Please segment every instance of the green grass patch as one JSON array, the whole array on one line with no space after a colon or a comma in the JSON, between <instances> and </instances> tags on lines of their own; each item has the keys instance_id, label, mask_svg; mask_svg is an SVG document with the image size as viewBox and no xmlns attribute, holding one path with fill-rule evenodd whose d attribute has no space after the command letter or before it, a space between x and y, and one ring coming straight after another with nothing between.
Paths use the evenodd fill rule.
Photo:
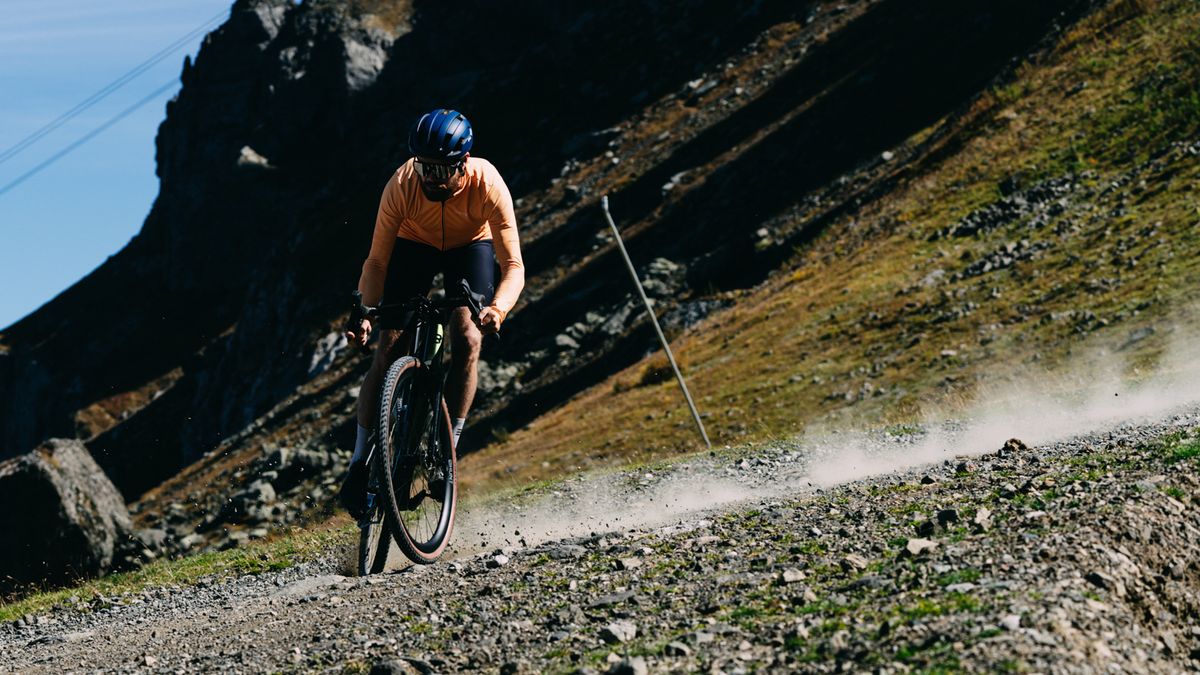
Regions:
<instances>
[{"instance_id":1,"label":"green grass patch","mask_svg":"<svg viewBox=\"0 0 1200 675\"><path fill-rule=\"evenodd\" d=\"M173 585L192 585L202 578L220 579L283 569L318 558L337 546L354 544L358 530L352 524L343 527L297 531L274 539L226 551L199 554L177 559L156 561L136 570L113 574L66 588L36 592L0 605L0 621L12 621L29 614L37 614L67 602L73 595L86 602L98 595L119 600L120 596L140 592L149 588Z\"/></svg>"}]
</instances>

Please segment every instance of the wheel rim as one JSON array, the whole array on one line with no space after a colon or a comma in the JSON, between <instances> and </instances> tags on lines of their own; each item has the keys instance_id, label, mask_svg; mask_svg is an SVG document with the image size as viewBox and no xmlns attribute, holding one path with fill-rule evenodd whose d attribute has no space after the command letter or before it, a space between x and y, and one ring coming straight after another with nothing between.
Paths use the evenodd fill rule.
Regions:
<instances>
[{"instance_id":1,"label":"wheel rim","mask_svg":"<svg viewBox=\"0 0 1200 675\"><path fill-rule=\"evenodd\" d=\"M383 452L389 511L388 526L401 550L414 562L425 564L433 563L446 547L452 527L455 501L453 452L451 446L449 420L444 401L438 406L440 414L435 416L433 402L423 394L433 389L421 379L428 376L415 359L393 364L385 381L383 403L381 410L380 448ZM446 480L439 491L441 500L431 496L429 458L435 456Z\"/></svg>"},{"instance_id":2,"label":"wheel rim","mask_svg":"<svg viewBox=\"0 0 1200 675\"><path fill-rule=\"evenodd\" d=\"M398 415L391 435L393 442L399 444L392 449L399 461L395 462L393 478L397 491L396 497L406 507L399 512L400 523L413 545L423 553L432 554L439 550L449 528L450 492L453 488L451 480L436 481L436 472L439 468L445 478L452 474L443 458L442 443L436 428L437 417L428 401L418 401L407 409L411 413L405 416L402 409L397 408ZM407 419L408 426L402 426Z\"/></svg>"}]
</instances>

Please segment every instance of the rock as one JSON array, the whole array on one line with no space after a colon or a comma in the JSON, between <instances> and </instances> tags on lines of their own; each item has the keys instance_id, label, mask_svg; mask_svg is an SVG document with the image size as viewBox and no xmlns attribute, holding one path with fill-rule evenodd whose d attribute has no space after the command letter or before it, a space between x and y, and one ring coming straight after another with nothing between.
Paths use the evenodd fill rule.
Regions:
<instances>
[{"instance_id":1,"label":"rock","mask_svg":"<svg viewBox=\"0 0 1200 675\"><path fill-rule=\"evenodd\" d=\"M180 550L188 550L204 542L204 537L197 533L193 533L182 538L179 543Z\"/></svg>"},{"instance_id":2,"label":"rock","mask_svg":"<svg viewBox=\"0 0 1200 675\"><path fill-rule=\"evenodd\" d=\"M840 562L843 569L848 572L865 570L868 566L868 561L860 555L854 554L849 554L843 558Z\"/></svg>"},{"instance_id":3,"label":"rock","mask_svg":"<svg viewBox=\"0 0 1200 675\"><path fill-rule=\"evenodd\" d=\"M980 532L987 532L991 527L991 518L992 512L985 507L981 507L972 520L972 526L975 531Z\"/></svg>"},{"instance_id":4,"label":"rock","mask_svg":"<svg viewBox=\"0 0 1200 675\"><path fill-rule=\"evenodd\" d=\"M614 664L607 672L611 675L648 675L649 671L644 657L638 656L627 657Z\"/></svg>"},{"instance_id":5,"label":"rock","mask_svg":"<svg viewBox=\"0 0 1200 675\"><path fill-rule=\"evenodd\" d=\"M586 548L578 545L562 545L551 549L546 553L552 560L571 560L580 558L586 555Z\"/></svg>"},{"instance_id":6,"label":"rock","mask_svg":"<svg viewBox=\"0 0 1200 675\"><path fill-rule=\"evenodd\" d=\"M600 638L609 644L617 644L627 642L635 638L637 634L637 626L633 622L625 620L619 620L606 625L600 632Z\"/></svg>"},{"instance_id":7,"label":"rock","mask_svg":"<svg viewBox=\"0 0 1200 675\"><path fill-rule=\"evenodd\" d=\"M514 384L518 389L520 384L517 379L521 371L521 364L513 363L499 363L493 364L480 360L477 365L478 379L479 386L482 391L493 392L499 392Z\"/></svg>"},{"instance_id":8,"label":"rock","mask_svg":"<svg viewBox=\"0 0 1200 675\"><path fill-rule=\"evenodd\" d=\"M144 528L136 531L135 535L137 539L146 550L156 553L164 549L168 536L165 530L153 528Z\"/></svg>"},{"instance_id":9,"label":"rock","mask_svg":"<svg viewBox=\"0 0 1200 675\"><path fill-rule=\"evenodd\" d=\"M236 522L262 522L270 519L270 510L262 508L276 501L277 495L273 485L265 480L260 479L253 482L244 489L233 495L225 505L221 512L221 517Z\"/></svg>"},{"instance_id":10,"label":"rock","mask_svg":"<svg viewBox=\"0 0 1200 675\"><path fill-rule=\"evenodd\" d=\"M692 652L691 648L682 642L676 641L671 641L663 648L663 654L667 656L682 657L689 656Z\"/></svg>"},{"instance_id":11,"label":"rock","mask_svg":"<svg viewBox=\"0 0 1200 675\"><path fill-rule=\"evenodd\" d=\"M102 574L141 552L140 542L133 538L134 529L121 495L96 463L82 442L76 440L52 439L26 454L0 463L0 581L0 586L32 582L58 584L76 577Z\"/></svg>"},{"instance_id":12,"label":"rock","mask_svg":"<svg viewBox=\"0 0 1200 675\"><path fill-rule=\"evenodd\" d=\"M268 159L264 157L249 146L247 145L241 148L236 164L240 168L274 169L275 167L271 165Z\"/></svg>"},{"instance_id":13,"label":"rock","mask_svg":"<svg viewBox=\"0 0 1200 675\"><path fill-rule=\"evenodd\" d=\"M555 346L562 350L576 350L580 348L578 342L567 334L558 334L554 340Z\"/></svg>"},{"instance_id":14,"label":"rock","mask_svg":"<svg viewBox=\"0 0 1200 675\"><path fill-rule=\"evenodd\" d=\"M616 562L616 568L619 570L630 570L639 567L644 563L640 558L628 557L630 558L619 558Z\"/></svg>"},{"instance_id":15,"label":"rock","mask_svg":"<svg viewBox=\"0 0 1200 675\"><path fill-rule=\"evenodd\" d=\"M944 528L959 521L959 513L954 509L944 509L938 511L936 517L939 525Z\"/></svg>"},{"instance_id":16,"label":"rock","mask_svg":"<svg viewBox=\"0 0 1200 675\"><path fill-rule=\"evenodd\" d=\"M1119 597L1123 597L1126 592L1125 584L1106 572L1096 570L1085 574L1084 578L1090 583L1104 590L1115 593Z\"/></svg>"},{"instance_id":17,"label":"rock","mask_svg":"<svg viewBox=\"0 0 1200 675\"><path fill-rule=\"evenodd\" d=\"M374 664L369 671L370 675L422 675L435 672L431 666L426 670L420 668L415 664L403 659L392 659Z\"/></svg>"},{"instance_id":18,"label":"rock","mask_svg":"<svg viewBox=\"0 0 1200 675\"><path fill-rule=\"evenodd\" d=\"M496 554L485 561L485 566L490 569L495 569L504 566L509 562L509 558L503 554Z\"/></svg>"},{"instance_id":19,"label":"rock","mask_svg":"<svg viewBox=\"0 0 1200 675\"><path fill-rule=\"evenodd\" d=\"M959 593L966 593L971 591L976 588L976 584L968 582L963 582L965 583L952 584L945 587L946 592Z\"/></svg>"},{"instance_id":20,"label":"rock","mask_svg":"<svg viewBox=\"0 0 1200 675\"><path fill-rule=\"evenodd\" d=\"M606 607L626 602L635 597L635 591L625 591L599 597L588 604L588 608L599 608Z\"/></svg>"},{"instance_id":21,"label":"rock","mask_svg":"<svg viewBox=\"0 0 1200 675\"><path fill-rule=\"evenodd\" d=\"M1000 620L1000 626L1007 631L1013 632L1019 629L1020 625L1020 615L1007 615Z\"/></svg>"},{"instance_id":22,"label":"rock","mask_svg":"<svg viewBox=\"0 0 1200 675\"><path fill-rule=\"evenodd\" d=\"M806 575L802 570L794 569L786 569L781 573L780 580L782 584L786 585L800 582L806 580Z\"/></svg>"},{"instance_id":23,"label":"rock","mask_svg":"<svg viewBox=\"0 0 1200 675\"><path fill-rule=\"evenodd\" d=\"M932 551L937 548L938 543L929 539L919 538L908 540L902 553L908 556L918 556Z\"/></svg>"},{"instance_id":24,"label":"rock","mask_svg":"<svg viewBox=\"0 0 1200 675\"><path fill-rule=\"evenodd\" d=\"M343 331L339 330L327 334L318 341L314 348L310 361L307 375L310 379L328 370L348 345L348 341Z\"/></svg>"},{"instance_id":25,"label":"rock","mask_svg":"<svg viewBox=\"0 0 1200 675\"><path fill-rule=\"evenodd\" d=\"M997 452L1001 456L1015 454L1027 451L1029 447L1019 439L1013 438L1005 442L1004 446Z\"/></svg>"}]
</instances>

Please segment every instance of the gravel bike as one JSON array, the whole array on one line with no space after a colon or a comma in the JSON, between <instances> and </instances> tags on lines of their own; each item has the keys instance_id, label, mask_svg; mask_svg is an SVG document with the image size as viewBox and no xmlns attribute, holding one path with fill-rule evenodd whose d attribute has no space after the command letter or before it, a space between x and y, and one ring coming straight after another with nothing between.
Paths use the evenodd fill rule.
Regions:
<instances>
[{"instance_id":1,"label":"gravel bike","mask_svg":"<svg viewBox=\"0 0 1200 675\"><path fill-rule=\"evenodd\" d=\"M483 296L473 293L467 281L461 280L459 294L435 300L420 295L402 303L372 307L363 307L360 294L356 291L350 320L398 317L410 349L389 367L382 385L377 433L368 457L367 514L360 520L359 573L364 575L384 571L390 547L388 532L403 553L416 564L432 564L442 555L450 539L457 501L456 458L449 414L443 395L446 372L444 342L445 329L451 309L467 307L478 325Z\"/></svg>"}]
</instances>

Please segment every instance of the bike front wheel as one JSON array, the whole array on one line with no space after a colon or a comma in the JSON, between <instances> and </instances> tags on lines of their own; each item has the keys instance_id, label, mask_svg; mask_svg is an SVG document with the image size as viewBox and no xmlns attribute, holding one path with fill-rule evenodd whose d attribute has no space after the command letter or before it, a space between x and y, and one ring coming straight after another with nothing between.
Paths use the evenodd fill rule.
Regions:
<instances>
[{"instance_id":1,"label":"bike front wheel","mask_svg":"<svg viewBox=\"0 0 1200 675\"><path fill-rule=\"evenodd\" d=\"M389 514L388 523L398 546L411 561L420 564L432 564L443 554L450 538L456 506L456 463L448 411L430 372L413 357L403 357L391 365L385 378L381 399L379 439L387 488Z\"/></svg>"}]
</instances>

